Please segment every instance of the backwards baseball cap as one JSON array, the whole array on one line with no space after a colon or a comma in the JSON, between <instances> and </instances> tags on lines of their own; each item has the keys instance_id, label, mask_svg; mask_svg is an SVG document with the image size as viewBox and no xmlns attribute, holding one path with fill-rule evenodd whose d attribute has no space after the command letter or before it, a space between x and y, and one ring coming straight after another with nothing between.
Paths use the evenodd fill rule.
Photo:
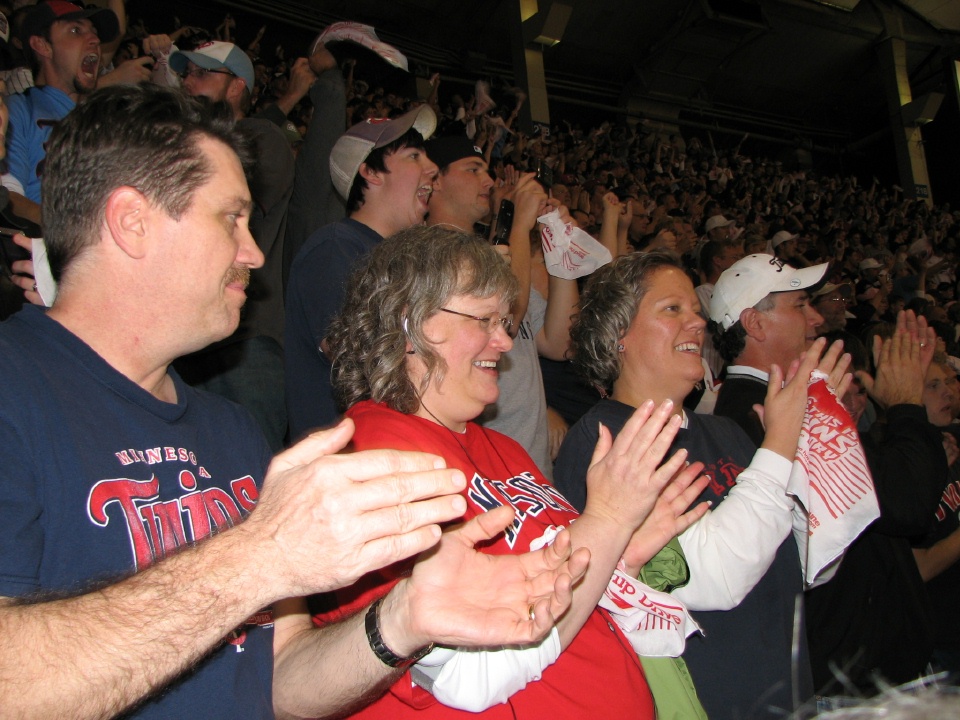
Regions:
<instances>
[{"instance_id":1,"label":"backwards baseball cap","mask_svg":"<svg viewBox=\"0 0 960 720\"><path fill-rule=\"evenodd\" d=\"M329 163L333 185L343 198L347 200L352 185L361 165L373 150L388 145L402 136L412 128L418 132L425 140L431 136L437 125L436 114L429 105L422 105L395 119L368 119L353 126L338 139L330 153Z\"/></svg>"},{"instance_id":2,"label":"backwards baseball cap","mask_svg":"<svg viewBox=\"0 0 960 720\"><path fill-rule=\"evenodd\" d=\"M438 167L442 171L452 163L465 158L478 158L484 161L484 155L480 148L474 145L473 141L463 135L452 135L435 138L424 144L428 156Z\"/></svg>"},{"instance_id":3,"label":"backwards baseball cap","mask_svg":"<svg viewBox=\"0 0 960 720\"><path fill-rule=\"evenodd\" d=\"M800 234L795 234L785 230L781 230L775 234L771 240L771 246L775 248L784 243L789 241L798 239Z\"/></svg>"},{"instance_id":4,"label":"backwards baseball cap","mask_svg":"<svg viewBox=\"0 0 960 720\"><path fill-rule=\"evenodd\" d=\"M248 90L252 92L255 82L255 78L253 64L245 52L231 42L211 41L202 44L193 51L177 51L171 54L168 62L170 67L176 73L181 74L186 70L188 62L193 62L196 66L208 70L226 69L244 81Z\"/></svg>"},{"instance_id":5,"label":"backwards baseball cap","mask_svg":"<svg viewBox=\"0 0 960 720\"><path fill-rule=\"evenodd\" d=\"M705 230L708 234L712 230L721 227L726 227L732 224L735 221L726 219L723 215L714 215L707 220L705 226Z\"/></svg>"},{"instance_id":6,"label":"backwards baseball cap","mask_svg":"<svg viewBox=\"0 0 960 720\"><path fill-rule=\"evenodd\" d=\"M829 267L827 263L797 270L769 254L752 254L738 261L722 273L715 285L710 303L710 317L726 330L739 321L742 311L754 306L771 293L795 291L814 287L823 280Z\"/></svg>"},{"instance_id":7,"label":"backwards baseball cap","mask_svg":"<svg viewBox=\"0 0 960 720\"><path fill-rule=\"evenodd\" d=\"M115 13L107 8L96 7L84 8L64 0L51 0L34 5L24 19L20 34L21 39L25 47L29 45L29 38L33 36L43 36L55 21L66 21L84 19L89 19L97 31L101 43L107 43L115 39L120 33L119 21Z\"/></svg>"}]
</instances>

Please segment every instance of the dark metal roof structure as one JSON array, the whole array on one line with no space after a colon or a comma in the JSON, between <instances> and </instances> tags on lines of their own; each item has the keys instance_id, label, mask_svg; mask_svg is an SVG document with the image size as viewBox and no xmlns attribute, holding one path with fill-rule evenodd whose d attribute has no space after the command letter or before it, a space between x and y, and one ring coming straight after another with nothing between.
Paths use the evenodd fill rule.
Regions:
<instances>
[{"instance_id":1,"label":"dark metal roof structure","mask_svg":"<svg viewBox=\"0 0 960 720\"><path fill-rule=\"evenodd\" d=\"M544 49L544 64L550 97L611 108L623 107L627 97L668 103L711 123L756 124L826 144L854 142L884 127L887 113L876 47L890 36L904 38L907 48L907 65L915 97L932 89L949 92L946 61L960 56L960 3L955 0L726 0L555 0L573 8L561 43ZM318 29L335 20L350 19L373 24L382 38L403 50L415 65L468 81L484 74L511 80L510 22L518 10L517 0L281 0L219 3L289 22L303 28Z\"/></svg>"}]
</instances>

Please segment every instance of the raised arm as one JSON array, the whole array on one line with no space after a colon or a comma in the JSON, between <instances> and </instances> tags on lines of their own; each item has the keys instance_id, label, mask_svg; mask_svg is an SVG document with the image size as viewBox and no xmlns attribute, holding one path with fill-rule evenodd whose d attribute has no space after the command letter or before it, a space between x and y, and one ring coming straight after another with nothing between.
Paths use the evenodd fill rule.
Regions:
<instances>
[{"instance_id":1,"label":"raised arm","mask_svg":"<svg viewBox=\"0 0 960 720\"><path fill-rule=\"evenodd\" d=\"M107 7L114 12L118 19L119 29L117 36L111 42L102 44L101 49L101 62L102 66L107 66L111 64L114 54L119 47L127 31L127 16L124 0L108 0Z\"/></svg>"},{"instance_id":2,"label":"raised arm","mask_svg":"<svg viewBox=\"0 0 960 720\"><path fill-rule=\"evenodd\" d=\"M312 232L326 224L341 219L345 213L344 207L332 185L328 160L331 149L345 129L346 100L343 76L332 54L320 43L308 59L310 69L318 78L310 87L309 96L315 110L296 161L294 189L289 204L284 249L284 276L285 280L294 257Z\"/></svg>"},{"instance_id":3,"label":"raised arm","mask_svg":"<svg viewBox=\"0 0 960 720\"><path fill-rule=\"evenodd\" d=\"M587 500L583 514L570 527L574 548L586 547L590 550L591 562L584 579L575 590L570 610L558 624L561 645L565 647L571 642L599 601L635 532L651 514L667 484L676 479L684 489L697 477L699 467L692 466L682 473L687 452L681 450L661 464L681 424L680 415L673 415L673 405L669 400L657 408L649 400L637 409L614 440L607 428L602 428L587 475ZM686 522L693 522L706 508L699 506L676 531L682 530ZM634 556L633 561L641 564L651 558ZM655 553L661 547L649 548Z\"/></svg>"},{"instance_id":4,"label":"raised arm","mask_svg":"<svg viewBox=\"0 0 960 720\"><path fill-rule=\"evenodd\" d=\"M678 538L690 568L690 583L672 593L693 610L724 610L736 606L766 573L779 547L792 530L794 502L786 491L806 406L808 380L813 370L817 369L831 377L831 382L842 386L850 381L846 371L850 358L842 353L842 343L837 342L820 358L827 341L819 339L787 373L787 382L783 384L781 371L775 365L771 373L764 409L766 432L763 444L721 504Z\"/></svg>"},{"instance_id":5,"label":"raised arm","mask_svg":"<svg viewBox=\"0 0 960 720\"><path fill-rule=\"evenodd\" d=\"M514 327L518 329L526 313L529 300L531 280L531 266L530 233L537 223L537 218L542 215L547 203L547 194L536 180L534 173L526 173L519 178L514 194L515 214L509 238L511 270L517 279L520 286L516 301L511 309L515 319Z\"/></svg>"},{"instance_id":6,"label":"raised arm","mask_svg":"<svg viewBox=\"0 0 960 720\"><path fill-rule=\"evenodd\" d=\"M535 337L538 354L551 360L566 360L570 343L570 336L569 332L573 314L576 312L579 296L578 286L576 280L560 278L550 274L548 278L548 294L543 326ZM554 208L559 210L562 222L568 223L572 222L568 209L554 200L550 200L546 212Z\"/></svg>"},{"instance_id":7,"label":"raised arm","mask_svg":"<svg viewBox=\"0 0 960 720\"><path fill-rule=\"evenodd\" d=\"M307 94L317 79L317 75L313 71L308 58L297 58L290 69L290 77L286 92L276 100L275 104L285 118L293 109Z\"/></svg>"}]
</instances>

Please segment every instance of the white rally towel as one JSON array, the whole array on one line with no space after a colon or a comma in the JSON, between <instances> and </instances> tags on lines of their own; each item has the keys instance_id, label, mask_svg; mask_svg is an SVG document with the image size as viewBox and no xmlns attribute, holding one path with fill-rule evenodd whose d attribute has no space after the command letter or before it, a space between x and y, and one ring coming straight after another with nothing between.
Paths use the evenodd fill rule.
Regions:
<instances>
[{"instance_id":1,"label":"white rally towel","mask_svg":"<svg viewBox=\"0 0 960 720\"><path fill-rule=\"evenodd\" d=\"M856 428L849 414L826 383L826 375L815 370L808 387L807 409L787 490L801 504L800 523L795 515L794 529L806 585L811 586L826 568L835 568L834 562L841 558L846 548L880 513L875 487Z\"/></svg>"},{"instance_id":2,"label":"white rally towel","mask_svg":"<svg viewBox=\"0 0 960 720\"><path fill-rule=\"evenodd\" d=\"M496 104L490 95L490 86L488 82L482 80L478 80L475 85L475 100L474 115L480 116L495 108Z\"/></svg>"},{"instance_id":3,"label":"white rally towel","mask_svg":"<svg viewBox=\"0 0 960 720\"><path fill-rule=\"evenodd\" d=\"M668 594L655 590L624 573L620 564L597 605L608 611L629 640L635 651L640 655L650 657L678 657L683 653L686 638L700 629L682 602Z\"/></svg>"},{"instance_id":4,"label":"white rally towel","mask_svg":"<svg viewBox=\"0 0 960 720\"><path fill-rule=\"evenodd\" d=\"M571 224L562 221L558 210L554 210L538 218L541 228L541 239L546 269L553 276L565 279L575 279L589 274L612 260L609 250L587 233Z\"/></svg>"},{"instance_id":5,"label":"white rally towel","mask_svg":"<svg viewBox=\"0 0 960 720\"><path fill-rule=\"evenodd\" d=\"M670 595L653 589L625 573L625 565L621 559L598 605L607 611L626 636L634 650L640 655L650 657L679 657L684 650L686 637L701 630L683 603ZM542 536L530 543L530 551L535 551L547 545L552 544L563 527L549 526Z\"/></svg>"},{"instance_id":6,"label":"white rally towel","mask_svg":"<svg viewBox=\"0 0 960 720\"><path fill-rule=\"evenodd\" d=\"M408 72L408 59L394 47L380 40L372 26L354 22L339 22L331 25L323 31L314 43L314 49L318 43L328 44L337 41L352 41L378 53L387 63Z\"/></svg>"}]
</instances>

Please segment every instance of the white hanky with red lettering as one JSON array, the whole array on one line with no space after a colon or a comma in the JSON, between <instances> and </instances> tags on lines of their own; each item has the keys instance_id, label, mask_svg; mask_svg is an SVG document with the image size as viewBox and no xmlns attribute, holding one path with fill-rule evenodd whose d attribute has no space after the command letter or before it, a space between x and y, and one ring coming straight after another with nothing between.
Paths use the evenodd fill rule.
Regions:
<instances>
[{"instance_id":1,"label":"white hanky with red lettering","mask_svg":"<svg viewBox=\"0 0 960 720\"><path fill-rule=\"evenodd\" d=\"M682 602L670 595L653 589L625 573L618 566L598 605L608 611L626 636L638 655L650 657L679 657L684 650L686 637L701 630Z\"/></svg>"},{"instance_id":2,"label":"white hanky with red lettering","mask_svg":"<svg viewBox=\"0 0 960 720\"><path fill-rule=\"evenodd\" d=\"M587 233L571 224L562 221L558 210L554 210L538 218L541 228L541 240L546 268L549 274L564 279L575 279L589 274L613 260L609 250Z\"/></svg>"},{"instance_id":3,"label":"white hanky with red lettering","mask_svg":"<svg viewBox=\"0 0 960 720\"><path fill-rule=\"evenodd\" d=\"M492 98L490 94L490 87L489 83L483 80L478 80L475 85L475 98L474 115L480 116L496 107L496 103Z\"/></svg>"},{"instance_id":4,"label":"white hanky with red lettering","mask_svg":"<svg viewBox=\"0 0 960 720\"><path fill-rule=\"evenodd\" d=\"M834 568L848 546L880 513L875 487L856 428L849 414L826 383L826 375L814 371L808 389L807 409L787 492L796 498L801 507L794 517L794 535L798 545L805 583L810 587L827 568Z\"/></svg>"},{"instance_id":5,"label":"white hanky with red lettering","mask_svg":"<svg viewBox=\"0 0 960 720\"><path fill-rule=\"evenodd\" d=\"M396 48L380 40L372 26L354 22L339 22L331 25L322 32L315 42L327 44L337 41L351 41L361 45L375 52L388 63L405 71L409 71L407 58Z\"/></svg>"}]
</instances>

